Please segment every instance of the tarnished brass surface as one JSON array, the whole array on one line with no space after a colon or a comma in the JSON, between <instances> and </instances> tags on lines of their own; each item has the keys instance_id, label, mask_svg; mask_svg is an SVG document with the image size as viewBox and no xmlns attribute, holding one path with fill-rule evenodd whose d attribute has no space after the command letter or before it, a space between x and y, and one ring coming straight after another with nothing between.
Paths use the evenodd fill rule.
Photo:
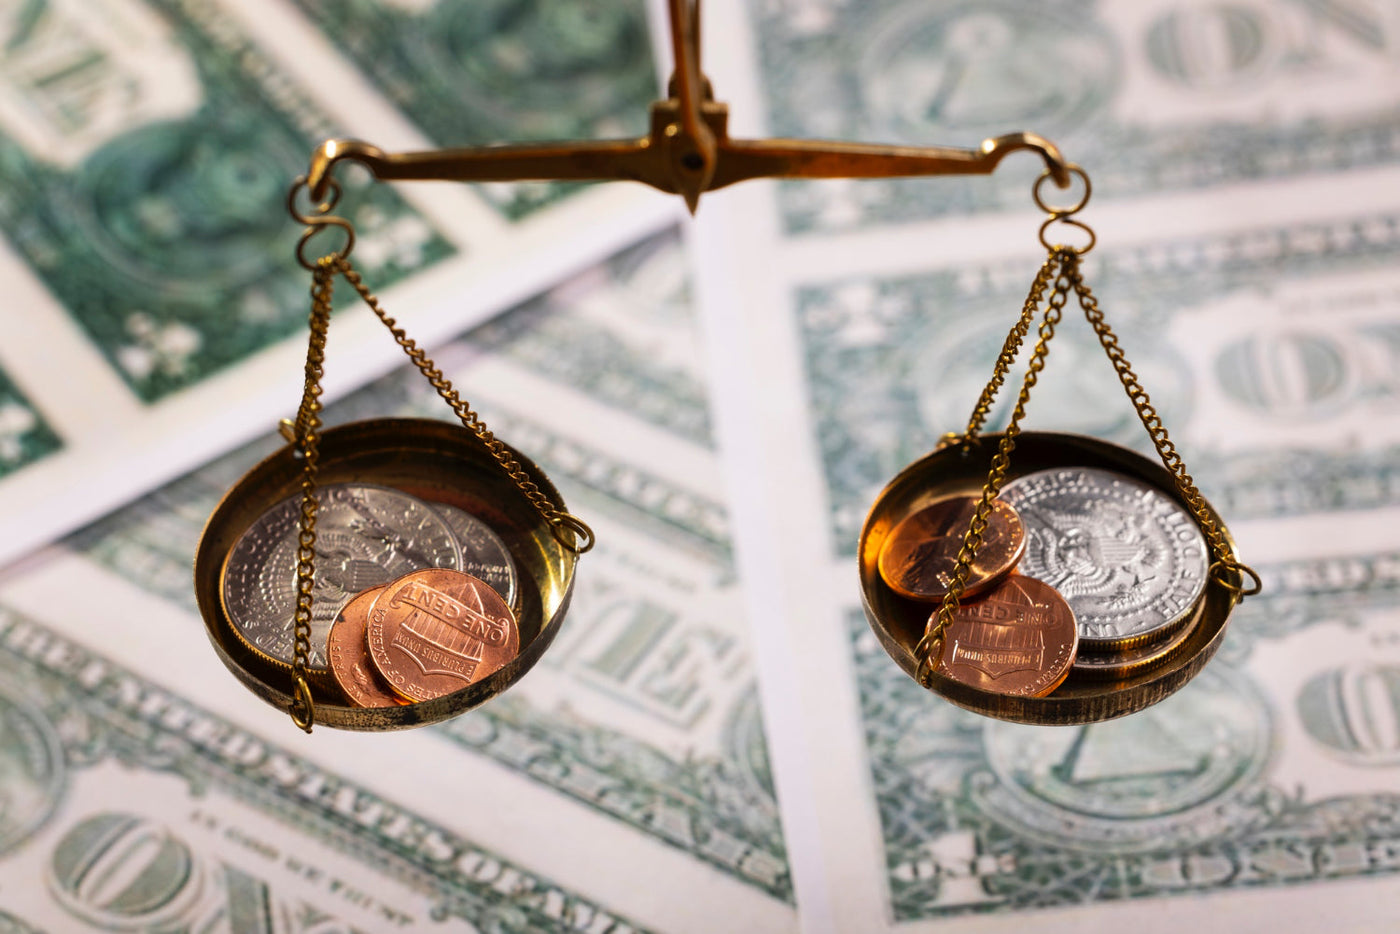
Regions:
<instances>
[{"instance_id":1,"label":"tarnished brass surface","mask_svg":"<svg viewBox=\"0 0 1400 934\"><path fill-rule=\"evenodd\" d=\"M1073 671L1062 685L1047 697L1013 697L980 692L933 671L931 690L959 706L987 716L1030 724L1059 725L1101 721L1129 714L1166 698L1192 678L1217 651L1241 587L1230 588L1213 574L1202 599L1200 619L1185 642L1162 664L1122 679L1087 678ZM952 495L974 495L980 493L1001 436L995 433L937 450L907 467L880 493L867 516L859 542L858 560L863 606L871 628L893 660L913 678L919 667L913 650L923 634L928 616L928 606L902 598L885 584L878 570L878 557L885 539L900 521L934 501ZM1008 476L1014 477L1046 468L1077 466L1099 467L1136 477L1181 502L1172 476L1159 464L1125 448L1085 436L1042 432L1023 432L1017 439ZM1217 513L1207 504L1208 511L1224 535L1231 556L1235 547Z\"/></svg>"},{"instance_id":2,"label":"tarnished brass surface","mask_svg":"<svg viewBox=\"0 0 1400 934\"><path fill-rule=\"evenodd\" d=\"M439 722L485 702L510 687L538 661L555 636L571 597L576 554L560 544L552 529L473 435L453 423L413 419L377 419L327 429L320 438L320 476L323 482L370 482L398 488L422 499L448 503L468 511L489 524L506 545L520 573L519 655L495 673L457 692L425 702L394 708L347 707L338 693L312 686L317 724L353 730L388 731ZM254 467L226 493L206 524L195 555L194 582L196 597L210 640L223 664L251 691L277 709L287 710L294 687L287 673L265 671L235 637L219 598L221 567L235 539L267 508L300 490L301 468L289 445ZM526 473L562 509L562 499L541 470L517 452L513 453Z\"/></svg>"}]
</instances>

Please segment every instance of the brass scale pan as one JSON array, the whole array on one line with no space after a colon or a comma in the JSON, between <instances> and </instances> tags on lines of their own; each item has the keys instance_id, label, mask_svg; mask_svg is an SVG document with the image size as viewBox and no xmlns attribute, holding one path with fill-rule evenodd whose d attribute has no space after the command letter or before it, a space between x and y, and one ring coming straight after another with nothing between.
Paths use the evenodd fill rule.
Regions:
<instances>
[{"instance_id":1,"label":"brass scale pan","mask_svg":"<svg viewBox=\"0 0 1400 934\"><path fill-rule=\"evenodd\" d=\"M353 730L386 731L436 723L480 705L513 685L537 662L554 639L570 600L577 555L556 538L550 525L516 487L478 440L459 425L424 419L375 419L327 429L321 433L318 483L359 482L394 487L421 499L451 504L481 519L503 540L515 564L519 579L518 619L520 650L516 658L484 679L448 695L412 705L376 708L352 707L313 683L316 724ZM227 618L221 597L222 564L238 537L272 506L301 491L302 465L288 444L249 471L228 491L209 518L195 553L194 588L207 633L221 662L255 695L285 712L291 701L291 678L286 672L271 671L240 642ZM512 450L523 470L562 512L563 500L538 466Z\"/></svg>"},{"instance_id":2,"label":"brass scale pan","mask_svg":"<svg viewBox=\"0 0 1400 934\"><path fill-rule=\"evenodd\" d=\"M627 178L684 196L693 210L701 192L755 177L855 177L987 173L1011 150L1036 149L1060 185L1068 185L1067 165L1051 143L1030 133L986 140L978 150L866 146L798 140L729 140L723 106L702 99L699 66L699 0L669 0L676 63L674 96L653 105L652 134L640 140L509 146L393 156L355 141L326 141L313 157L311 178L324 178L337 158L353 157L380 179L451 178L476 181L550 178L600 181ZM435 723L481 704L512 685L536 663L556 634L570 597L577 554L558 542L551 528L468 431L443 421L378 419L326 430L321 437L319 483L371 482L460 507L485 521L507 545L520 576L519 656L485 679L447 696L405 707L349 708L323 687L311 684L317 724L373 732ZM859 566L864 608L874 631L895 661L912 677L917 666L912 653L931 608L898 597L883 584L875 564L881 544L897 522L938 497L980 492L998 435L985 435L968 444L936 451L908 467L887 486L868 516L860 541ZM1172 658L1157 669L1120 681L1080 681L1074 674L1048 698L1013 698L977 692L934 673L932 689L954 703L989 716L1032 723L1081 723L1121 716L1160 700L1189 680L1216 651L1237 593L1212 577L1195 630ZM207 523L195 556L195 592L208 635L220 659L256 696L286 711L292 681L286 671L270 670L234 634L221 602L222 563L236 540L265 510L300 491L302 468L289 445L258 465L228 491ZM1025 432L1018 439L1010 476L1056 466L1105 467L1142 479L1181 501L1165 469L1125 449L1080 436ZM562 513L565 504L538 466L513 451L522 468Z\"/></svg>"},{"instance_id":3,"label":"brass scale pan","mask_svg":"<svg viewBox=\"0 0 1400 934\"><path fill-rule=\"evenodd\" d=\"M1198 609L1199 618L1188 638L1160 665L1120 680L1093 679L1073 671L1062 685L1046 697L1015 697L979 691L934 672L929 689L962 708L999 719L1039 725L1065 725L1101 721L1130 714L1166 698L1195 676L1214 654L1223 639L1228 617L1238 599L1238 593L1211 573ZM940 448L909 465L885 487L868 513L859 541L858 559L863 608L870 626L888 654L912 678L919 666L913 651L924 632L932 607L898 596L883 582L876 563L885 539L900 521L936 500L955 495L980 495L1001 435L987 433L968 442ZM1190 511L1166 468L1128 449L1086 436L1046 432L1023 432L1017 436L1007 480L1047 468L1084 467L1111 470L1146 482ZM1208 511L1226 538L1232 560L1237 560L1234 544L1218 514L1207 504Z\"/></svg>"}]
</instances>

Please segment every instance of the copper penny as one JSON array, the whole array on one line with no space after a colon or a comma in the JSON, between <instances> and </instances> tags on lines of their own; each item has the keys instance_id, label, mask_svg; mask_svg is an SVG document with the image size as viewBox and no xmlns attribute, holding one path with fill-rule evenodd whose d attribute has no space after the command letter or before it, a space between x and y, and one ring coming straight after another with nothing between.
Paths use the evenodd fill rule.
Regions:
<instances>
[{"instance_id":1,"label":"copper penny","mask_svg":"<svg viewBox=\"0 0 1400 934\"><path fill-rule=\"evenodd\" d=\"M370 657L378 672L395 692L414 702L443 696L481 680L515 658L519 651L519 633L514 614L498 593L484 581L459 571L431 568L409 573L384 587L369 614L367 641Z\"/></svg>"},{"instance_id":2,"label":"copper penny","mask_svg":"<svg viewBox=\"0 0 1400 934\"><path fill-rule=\"evenodd\" d=\"M1071 670L1078 644L1078 627L1071 607L1053 587L1022 575L1012 574L979 599L961 604L945 631L937 670L947 677L974 688L996 694L1039 697L1050 693L1063 682Z\"/></svg>"},{"instance_id":3,"label":"copper penny","mask_svg":"<svg viewBox=\"0 0 1400 934\"><path fill-rule=\"evenodd\" d=\"M365 590L353 597L340 611L330 629L327 641L327 655L332 676L351 703L360 707L391 707L406 703L383 683L370 659L367 646L368 616L376 599L385 587L378 587Z\"/></svg>"},{"instance_id":4,"label":"copper penny","mask_svg":"<svg viewBox=\"0 0 1400 934\"><path fill-rule=\"evenodd\" d=\"M878 565L881 576L889 587L901 596L922 601L941 600L949 589L965 533L971 524L981 496L959 496L939 501L909 516L895 526L881 548ZM1026 546L1025 530L1015 509L998 499L992 505L982 543L970 568L963 595L974 595L989 588L1014 568Z\"/></svg>"}]
</instances>

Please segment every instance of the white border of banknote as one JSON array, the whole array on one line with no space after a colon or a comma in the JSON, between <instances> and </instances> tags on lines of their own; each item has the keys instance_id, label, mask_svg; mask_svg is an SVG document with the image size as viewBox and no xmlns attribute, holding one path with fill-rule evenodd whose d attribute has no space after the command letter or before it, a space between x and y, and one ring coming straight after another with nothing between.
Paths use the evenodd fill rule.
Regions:
<instances>
[{"instance_id":1,"label":"white border of banknote","mask_svg":"<svg viewBox=\"0 0 1400 934\"><path fill-rule=\"evenodd\" d=\"M10 775L5 792L22 796L31 809L27 825L9 825L0 859L7 863L3 918L20 918L45 931L200 928L223 919L229 930L309 930L318 924L345 931L405 930L480 929L525 932L572 929L581 919L609 930L667 930L610 907L487 844L450 814L421 809L421 800L377 781L352 778L342 766L346 751L294 752L210 706L206 691L198 704L135 671L126 661L74 641L30 615L0 606L0 666L6 674L0 700L10 762L41 771ZM92 889L92 868L104 881Z\"/></svg>"}]
</instances>

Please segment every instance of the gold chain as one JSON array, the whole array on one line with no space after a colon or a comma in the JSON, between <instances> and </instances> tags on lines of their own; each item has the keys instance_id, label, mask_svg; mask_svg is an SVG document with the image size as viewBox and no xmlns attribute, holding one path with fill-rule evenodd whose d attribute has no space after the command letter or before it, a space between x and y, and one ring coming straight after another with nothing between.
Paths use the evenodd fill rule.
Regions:
<instances>
[{"instance_id":1,"label":"gold chain","mask_svg":"<svg viewBox=\"0 0 1400 934\"><path fill-rule=\"evenodd\" d=\"M1040 226L1039 237L1050 253L1033 282L1019 318L1006 337L991 378L975 406L963 436L946 435L943 444L973 440L983 426L1010 367L1020 349L1047 285L1053 276L1054 284L1010 421L994 455L973 517L963 537L949 588L913 652L918 663L916 680L928 687L943 645L943 636L959 606L976 553L982 544L992 506L1002 487L1031 390L1044 367L1050 341L1062 316L1070 288L1074 290L1084 311L1156 449L1210 545L1214 559L1208 573L1238 599L1258 593L1262 586L1257 572L1234 559L1225 532L1214 519L1112 331L1080 271L1080 258L1097 243L1093 229L1071 217L1087 204L1091 190L1088 176L1077 166L1069 166L1071 173L1083 179L1085 192L1076 204L1060 207L1047 205L1039 192L1048 174L1042 175L1033 188L1033 199L1050 217ZM1088 245L1078 248L1051 244L1046 238L1048 227L1059 221L1088 233Z\"/></svg>"},{"instance_id":2,"label":"gold chain","mask_svg":"<svg viewBox=\"0 0 1400 934\"><path fill-rule=\"evenodd\" d=\"M453 410L464 427L475 435L558 536L561 530L568 533L568 539L560 538L561 543L580 554L588 552L594 541L592 530L575 516L556 509L547 497L529 477L504 443L495 438L480 417L458 394L450 382L427 355L382 308L377 298L363 282L361 277L344 255L337 254L333 259L334 268L342 274L388 330L415 366Z\"/></svg>"},{"instance_id":3,"label":"gold chain","mask_svg":"<svg viewBox=\"0 0 1400 934\"><path fill-rule=\"evenodd\" d=\"M297 726L310 733L315 722L315 705L307 678L315 569L318 451L324 361L335 274L341 273L389 331L419 371L450 406L461 422L483 445L545 521L561 544L578 554L588 552L596 540L590 527L575 515L557 509L475 411L461 398L445 375L385 311L347 258L354 244L354 230L349 221L330 215L340 191L334 185L331 198L313 207L313 213L304 213L297 209L296 197L306 180L298 178L288 194L288 208L293 217L307 225L295 251L298 261L313 272L312 296L303 396L294 423L283 422L283 430L302 462L302 503L299 518L294 622L293 691L288 710ZM342 228L346 239L340 249L311 262L304 251L313 235L326 227Z\"/></svg>"},{"instance_id":4,"label":"gold chain","mask_svg":"<svg viewBox=\"0 0 1400 934\"><path fill-rule=\"evenodd\" d=\"M1167 431L1119 344L1116 335L1106 321L1094 295L1081 276L1077 256L1069 263L1068 272L1086 317L1098 337L1163 464L1172 475L1178 490L1186 501L1210 545L1214 558L1209 572L1218 582L1241 597L1256 594L1261 590L1261 579L1252 568L1234 559L1224 533L1214 520ZM1253 580L1248 587L1243 583L1245 575Z\"/></svg>"},{"instance_id":5,"label":"gold chain","mask_svg":"<svg viewBox=\"0 0 1400 934\"><path fill-rule=\"evenodd\" d=\"M1040 268L1031 286L1020 317L1008 334L994 367L993 375L983 391L970 417L964 437L968 440L975 438L985 422L997 395L1003 384L1009 368L1014 361L1042 300L1045 289L1058 270L1060 259L1059 253L1051 252Z\"/></svg>"},{"instance_id":6,"label":"gold chain","mask_svg":"<svg viewBox=\"0 0 1400 934\"><path fill-rule=\"evenodd\" d=\"M293 694L288 711L297 726L309 733L314 725L315 709L307 677L314 577L314 550L316 535L318 448L322 389L320 381L324 371L325 349L332 304L335 267L332 257L324 257L313 270L312 301L303 395L293 430L296 452L302 461L302 501L299 519L294 625Z\"/></svg>"},{"instance_id":7,"label":"gold chain","mask_svg":"<svg viewBox=\"0 0 1400 934\"><path fill-rule=\"evenodd\" d=\"M941 654L943 635L959 605L976 554L981 545L992 506L1003 484L1031 391L1044 367L1055 328L1061 319L1072 281L1066 273L1074 251L1061 247L1051 253L1032 286L1033 303L1029 296L1026 307L1033 314L1045 285L1042 281L1058 270L1052 292L1037 333L1037 341L1019 391L1016 405L995 454L976 510L962 541L948 590L936 614L932 617L914 651L918 664L916 679L927 687L930 683L937 657ZM1009 345L1019 328L1019 324L1008 337Z\"/></svg>"}]
</instances>

